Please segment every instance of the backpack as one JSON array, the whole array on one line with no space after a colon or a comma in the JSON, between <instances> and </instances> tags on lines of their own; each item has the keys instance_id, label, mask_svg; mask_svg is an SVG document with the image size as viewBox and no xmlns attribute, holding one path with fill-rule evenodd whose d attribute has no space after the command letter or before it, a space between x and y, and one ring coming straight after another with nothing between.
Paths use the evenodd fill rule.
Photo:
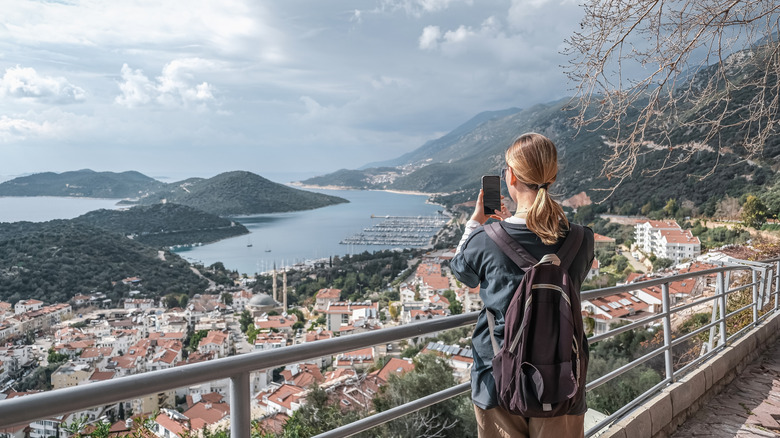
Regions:
<instances>
[{"instance_id":1,"label":"backpack","mask_svg":"<svg viewBox=\"0 0 780 438\"><path fill-rule=\"evenodd\" d=\"M539 262L516 241L497 222L484 226L486 233L512 261L524 271L524 275L516 290L504 316L504 342L500 349L494 335L495 318L488 310L487 315L494 355L492 363L499 405L513 414L528 417L550 417L566 415L575 403L584 395L587 358L578 287L572 282L568 270L582 243L584 231L581 226L572 224L568 234L557 254L547 254Z\"/></svg>"}]
</instances>

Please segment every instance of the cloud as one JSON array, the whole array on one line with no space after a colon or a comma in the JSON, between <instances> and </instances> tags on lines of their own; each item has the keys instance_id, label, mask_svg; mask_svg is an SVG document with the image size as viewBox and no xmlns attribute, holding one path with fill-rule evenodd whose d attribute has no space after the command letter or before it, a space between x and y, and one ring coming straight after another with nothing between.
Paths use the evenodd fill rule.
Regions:
<instances>
[{"instance_id":1,"label":"cloud","mask_svg":"<svg viewBox=\"0 0 780 438\"><path fill-rule=\"evenodd\" d=\"M351 22L354 22L360 24L362 23L362 13L359 9L355 9L350 19Z\"/></svg>"},{"instance_id":2,"label":"cloud","mask_svg":"<svg viewBox=\"0 0 780 438\"><path fill-rule=\"evenodd\" d=\"M508 21L513 27L517 28L535 24L529 19L533 16L540 10L546 6L555 3L550 0L512 0L508 13Z\"/></svg>"},{"instance_id":3,"label":"cloud","mask_svg":"<svg viewBox=\"0 0 780 438\"><path fill-rule=\"evenodd\" d=\"M211 62L199 59L185 59L172 61L164 66L162 74L153 80L149 79L140 69L133 70L127 64L123 64L121 71L122 80L119 84L121 94L114 99L117 104L130 108L156 103L164 107L177 107L205 109L207 104L215 100L212 86L206 82L197 83L192 72L199 69L213 67Z\"/></svg>"},{"instance_id":4,"label":"cloud","mask_svg":"<svg viewBox=\"0 0 780 438\"><path fill-rule=\"evenodd\" d=\"M144 0L105 1L101 0L71 0L60 2L29 1L5 2L0 17L0 39L14 44L35 48L53 43L62 47L103 48L122 50L142 47L154 51L167 47L176 47L184 53L207 50L216 56L236 56L275 62L285 59L283 33L274 27L270 12L261 4L252 0L194 1L171 1L151 2Z\"/></svg>"},{"instance_id":5,"label":"cloud","mask_svg":"<svg viewBox=\"0 0 780 438\"><path fill-rule=\"evenodd\" d=\"M459 4L464 4L470 6L473 4L473 0L383 0L379 9L381 11L387 11L394 12L399 10L404 12L408 15L416 17L420 17L427 13L432 13L442 11L448 9L454 5Z\"/></svg>"},{"instance_id":6,"label":"cloud","mask_svg":"<svg viewBox=\"0 0 780 438\"><path fill-rule=\"evenodd\" d=\"M0 143L10 143L15 141L24 140L32 136L37 136L51 132L51 125L47 122L36 122L29 120L17 118L12 118L4 115L0 117Z\"/></svg>"},{"instance_id":7,"label":"cloud","mask_svg":"<svg viewBox=\"0 0 780 438\"><path fill-rule=\"evenodd\" d=\"M37 73L35 69L18 67L7 68L0 82L0 97L6 97L25 100L64 104L83 101L85 96L85 91L81 88L72 84L66 79L62 77L43 76Z\"/></svg>"},{"instance_id":8,"label":"cloud","mask_svg":"<svg viewBox=\"0 0 780 438\"><path fill-rule=\"evenodd\" d=\"M430 50L438 48L438 41L441 36L441 32L439 26L426 26L423 30L422 34L419 39L419 48L423 50Z\"/></svg>"}]
</instances>

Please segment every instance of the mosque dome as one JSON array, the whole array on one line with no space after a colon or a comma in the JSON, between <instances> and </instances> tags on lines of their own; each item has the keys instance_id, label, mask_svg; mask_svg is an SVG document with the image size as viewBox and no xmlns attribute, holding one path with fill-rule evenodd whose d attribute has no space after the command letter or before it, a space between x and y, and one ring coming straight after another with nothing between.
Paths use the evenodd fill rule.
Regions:
<instances>
[{"instance_id":1,"label":"mosque dome","mask_svg":"<svg viewBox=\"0 0 780 438\"><path fill-rule=\"evenodd\" d=\"M258 293L251 298L248 303L249 306L260 307L265 307L270 306L272 307L277 305L276 301L270 296L264 293Z\"/></svg>"}]
</instances>

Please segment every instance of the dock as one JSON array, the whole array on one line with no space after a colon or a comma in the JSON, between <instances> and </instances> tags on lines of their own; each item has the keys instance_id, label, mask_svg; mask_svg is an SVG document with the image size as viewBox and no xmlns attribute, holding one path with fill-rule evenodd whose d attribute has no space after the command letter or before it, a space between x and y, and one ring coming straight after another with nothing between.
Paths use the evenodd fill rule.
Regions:
<instances>
[{"instance_id":1,"label":"dock","mask_svg":"<svg viewBox=\"0 0 780 438\"><path fill-rule=\"evenodd\" d=\"M448 222L449 218L441 215L431 216L381 216L371 215L372 219L382 219L382 221L351 236L341 241L340 244L349 245L378 245L389 246L420 247L428 245L439 230Z\"/></svg>"}]
</instances>

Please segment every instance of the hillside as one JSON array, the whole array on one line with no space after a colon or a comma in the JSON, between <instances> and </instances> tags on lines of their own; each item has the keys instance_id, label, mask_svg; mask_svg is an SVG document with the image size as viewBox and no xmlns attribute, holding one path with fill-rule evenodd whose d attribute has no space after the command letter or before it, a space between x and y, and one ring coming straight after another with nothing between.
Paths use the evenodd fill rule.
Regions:
<instances>
[{"instance_id":1,"label":"hillside","mask_svg":"<svg viewBox=\"0 0 780 438\"><path fill-rule=\"evenodd\" d=\"M481 175L499 173L504 164L504 151L519 134L531 131L541 133L551 138L559 149L559 176L553 190L562 200L584 191L592 200L603 200L613 183L600 175L603 161L610 151L607 141L611 133L604 127L593 127L577 130L570 120L574 114L566 110L567 99L527 108L521 111L507 110L506 114L484 120L476 117L443 137L430 142L396 160L400 164L383 178L373 169L346 171L302 181L306 184L330 184L356 187L349 181L359 181L364 188L407 190L437 193L436 201L450 206L475 198L479 188ZM718 151L717 146L702 145L686 164L665 171L654 177L643 175L642 170L659 168L670 157L667 149L648 142L640 152L640 162L633 176L622 183L605 203L606 209L628 213L637 213L647 202L661 207L671 198L700 207L706 204L712 205L725 196L739 197L744 194L761 192L774 177L780 155L780 137L771 137L764 148L763 157L747 161L739 142L744 133L726 126L721 133L722 144L726 146ZM679 128L671 131L671 140L676 144L696 143L697 131ZM734 106L744 112L748 111L749 92L730 97ZM764 66L746 64L734 74L763 74ZM682 122L698 115L693 109L681 107L675 117ZM708 73L706 69L691 78L695 82ZM709 173L717 163L714 172L703 180L697 177ZM734 112L733 119L740 118L739 112Z\"/></svg>"},{"instance_id":2,"label":"hillside","mask_svg":"<svg viewBox=\"0 0 780 438\"><path fill-rule=\"evenodd\" d=\"M87 169L60 173L46 172L16 178L0 184L0 196L48 196L71 197L111 198L135 198L162 189L166 184L134 171L129 171L120 173L108 172L97 172Z\"/></svg>"},{"instance_id":3,"label":"hillside","mask_svg":"<svg viewBox=\"0 0 780 438\"><path fill-rule=\"evenodd\" d=\"M169 247L177 245L188 245L198 243L209 243L226 238L250 233L242 224L208 213L189 207L170 203L147 206L138 206L125 210L100 210L89 212L72 220L76 222L86 224L112 232L131 237L136 241L156 247Z\"/></svg>"},{"instance_id":4,"label":"hillside","mask_svg":"<svg viewBox=\"0 0 780 438\"><path fill-rule=\"evenodd\" d=\"M21 299L36 298L48 303L65 302L78 293L103 292L116 304L131 288L120 281L128 277L141 277L141 284L131 286L147 296L160 296L172 292L193 294L207 288L207 283L192 272L188 263L173 253L165 252L163 261L158 256L158 250L113 233L72 221L58 220L42 223L17 222L13 223L0 223L0 301L15 302Z\"/></svg>"},{"instance_id":5,"label":"hillside","mask_svg":"<svg viewBox=\"0 0 780 438\"><path fill-rule=\"evenodd\" d=\"M158 192L140 201L146 205L164 201L184 205L213 214L223 216L232 216L295 211L319 208L348 201L342 198L297 189L273 182L251 172L235 171L220 174L212 178L206 179L193 178L183 182L171 184L168 190Z\"/></svg>"}]
</instances>

